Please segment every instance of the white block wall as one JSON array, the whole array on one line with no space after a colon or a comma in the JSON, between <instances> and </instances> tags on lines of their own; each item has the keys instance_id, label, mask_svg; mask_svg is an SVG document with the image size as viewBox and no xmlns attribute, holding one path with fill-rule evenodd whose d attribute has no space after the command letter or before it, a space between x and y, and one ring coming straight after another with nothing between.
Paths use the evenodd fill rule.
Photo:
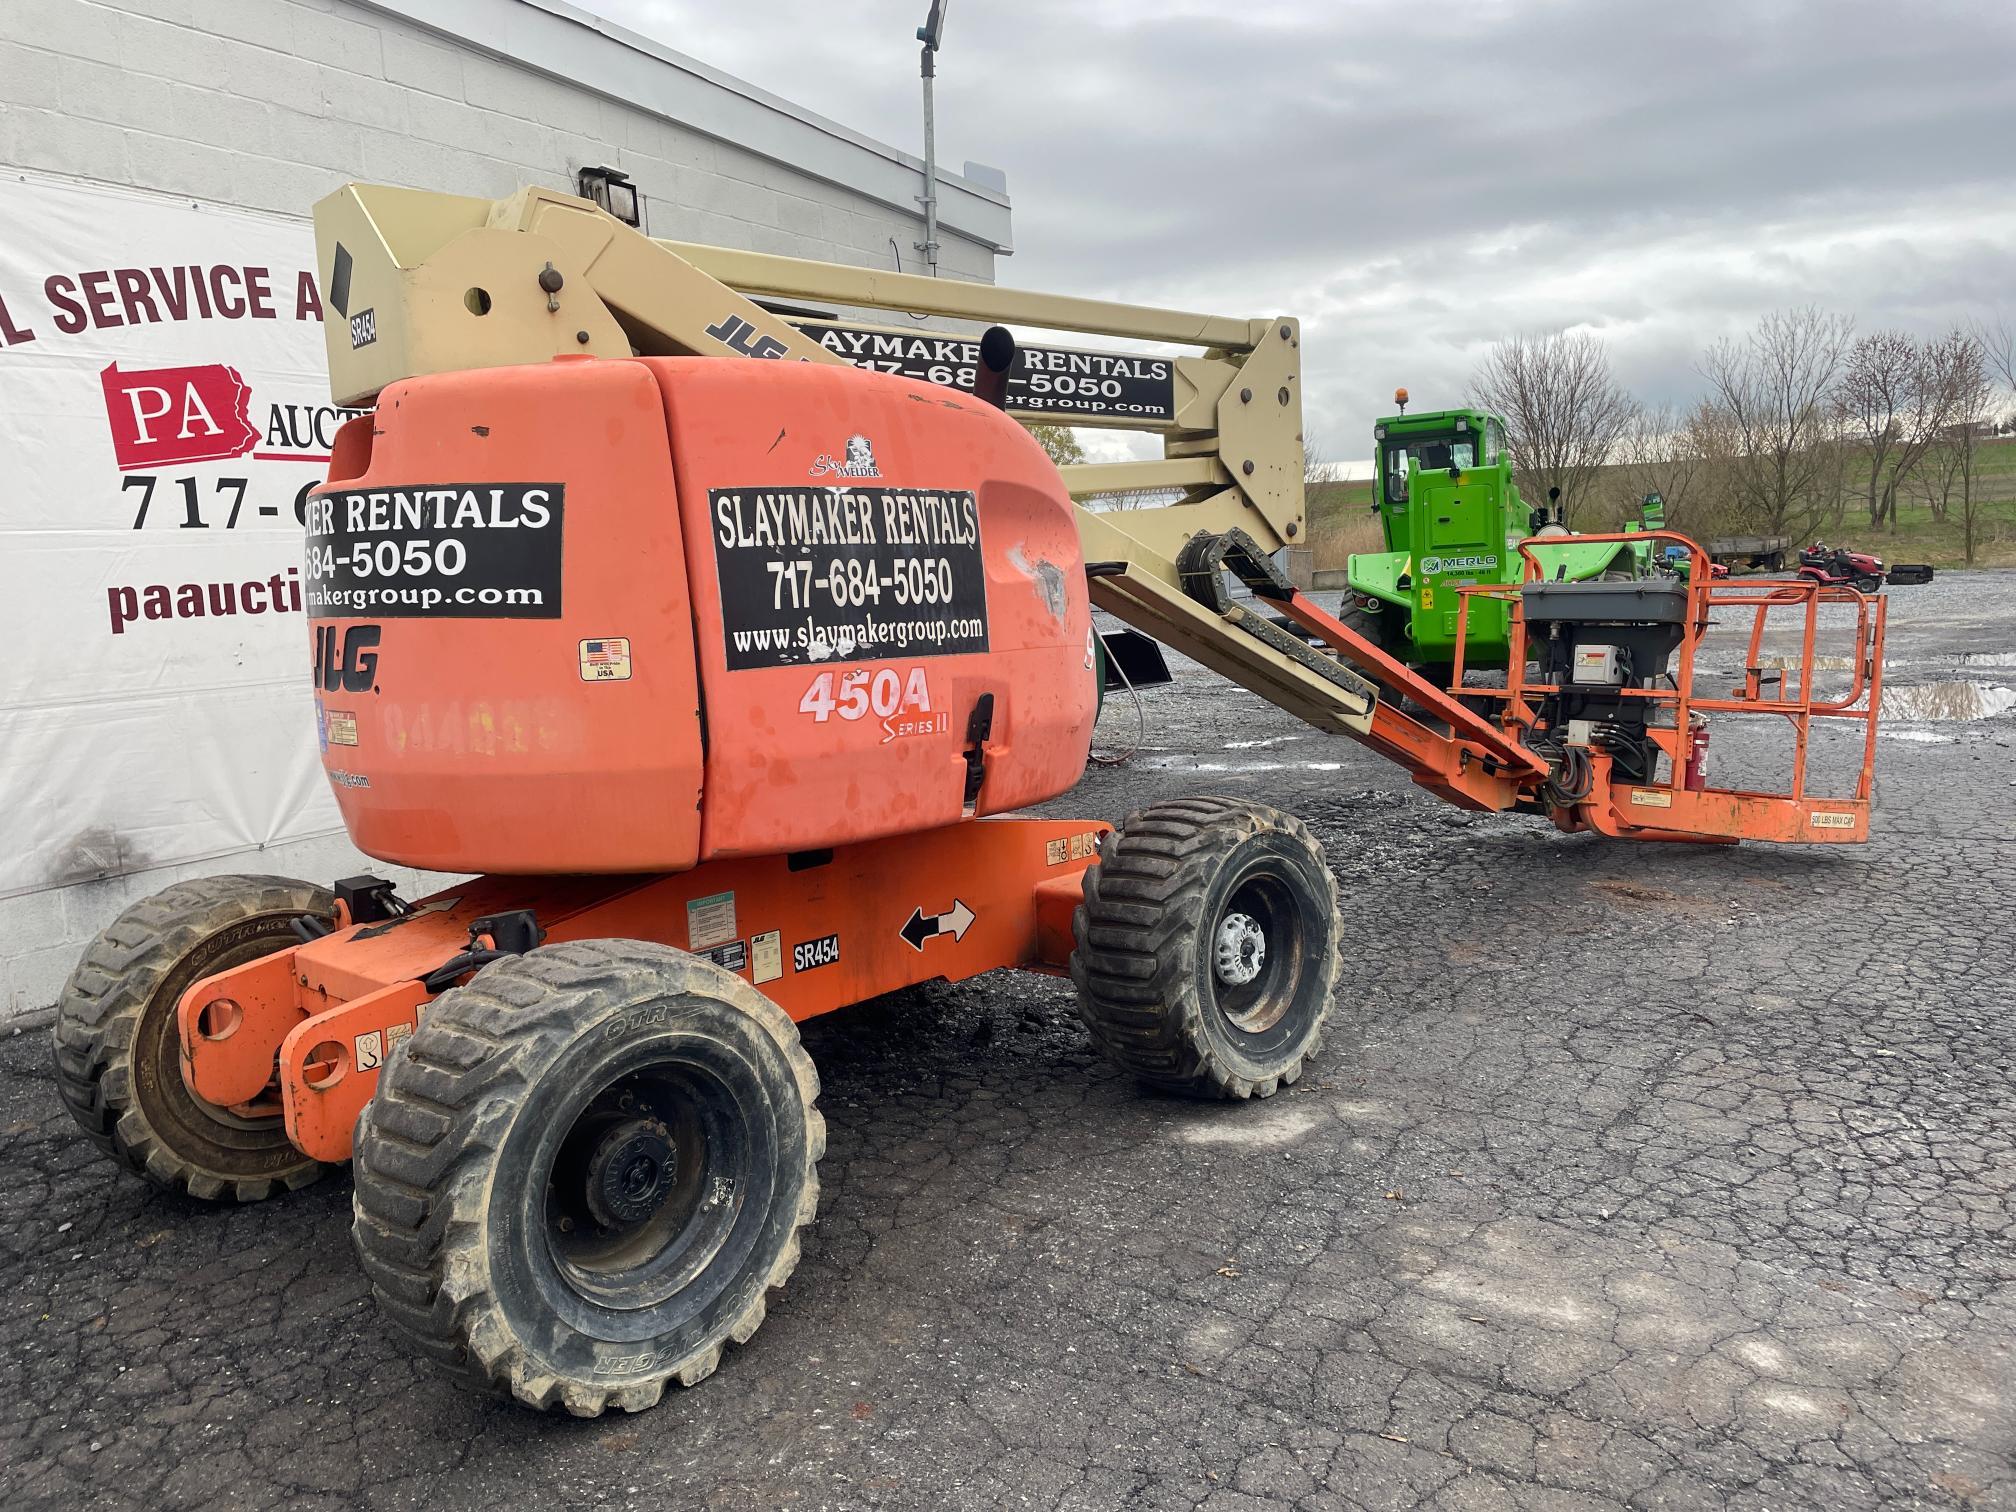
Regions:
<instances>
[{"instance_id":1,"label":"white block wall","mask_svg":"<svg viewBox=\"0 0 2016 1512\"><path fill-rule=\"evenodd\" d=\"M579 167L608 164L629 173L645 194L654 236L891 268L893 237L906 270L917 271L918 218L664 118L494 58L353 0L0 0L0 162L286 214L305 214L315 200L353 178L499 198L530 182L574 192ZM946 275L992 281L993 253L984 246L944 230L940 265Z\"/></svg>"},{"instance_id":2,"label":"white block wall","mask_svg":"<svg viewBox=\"0 0 2016 1512\"><path fill-rule=\"evenodd\" d=\"M649 232L664 237L880 267L916 268L921 228L915 216L652 113L535 72L355 0L0 0L0 163L295 216L343 182L362 179L499 198L530 182L573 192L579 167L608 164L628 173L646 196ZM368 861L337 835L0 900L0 1023L50 1006L85 942L129 903L179 878L242 870L327 880L365 870L396 878L408 894L447 882ZM941 229L943 274L992 281L992 249ZM551 25L551 7L532 19Z\"/></svg>"}]
</instances>

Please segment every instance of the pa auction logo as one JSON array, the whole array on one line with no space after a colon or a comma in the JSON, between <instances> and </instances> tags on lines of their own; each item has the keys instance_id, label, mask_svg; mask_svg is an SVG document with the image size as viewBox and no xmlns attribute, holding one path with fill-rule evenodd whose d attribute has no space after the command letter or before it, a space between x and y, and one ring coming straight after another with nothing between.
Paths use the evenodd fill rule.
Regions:
<instances>
[{"instance_id":1,"label":"pa auction logo","mask_svg":"<svg viewBox=\"0 0 2016 1512\"><path fill-rule=\"evenodd\" d=\"M219 363L120 372L116 361L100 371L101 380L117 463L122 472L231 458L247 454L262 438L248 417L252 391L236 369Z\"/></svg>"},{"instance_id":2,"label":"pa auction logo","mask_svg":"<svg viewBox=\"0 0 2016 1512\"><path fill-rule=\"evenodd\" d=\"M237 368L219 363L121 371L115 361L99 374L117 465L125 473L248 456L254 460L327 464L339 428L364 410L321 404L267 401L263 431L252 421L252 389Z\"/></svg>"}]
</instances>

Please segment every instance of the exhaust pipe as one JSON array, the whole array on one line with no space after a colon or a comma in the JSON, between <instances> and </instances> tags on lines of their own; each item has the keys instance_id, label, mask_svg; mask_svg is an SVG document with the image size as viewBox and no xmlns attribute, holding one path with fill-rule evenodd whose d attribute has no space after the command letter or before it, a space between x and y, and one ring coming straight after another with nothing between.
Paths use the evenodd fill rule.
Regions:
<instances>
[{"instance_id":1,"label":"exhaust pipe","mask_svg":"<svg viewBox=\"0 0 2016 1512\"><path fill-rule=\"evenodd\" d=\"M976 397L996 408L1005 410L1009 372L1017 356L1017 346L1014 336L1005 328L997 325L989 328L979 342L980 364L973 391Z\"/></svg>"}]
</instances>

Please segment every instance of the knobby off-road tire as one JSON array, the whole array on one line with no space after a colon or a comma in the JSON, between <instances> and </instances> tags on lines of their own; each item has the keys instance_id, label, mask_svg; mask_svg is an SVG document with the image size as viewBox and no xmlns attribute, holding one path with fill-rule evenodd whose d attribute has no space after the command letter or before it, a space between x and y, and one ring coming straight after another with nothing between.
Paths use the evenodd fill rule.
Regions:
<instances>
[{"instance_id":1,"label":"knobby off-road tire","mask_svg":"<svg viewBox=\"0 0 2016 1512\"><path fill-rule=\"evenodd\" d=\"M436 1000L392 1057L357 1126L353 1237L381 1309L421 1352L466 1382L582 1416L654 1406L669 1381L692 1386L716 1369L725 1342L745 1343L764 1319L768 1296L798 1265L801 1229L814 1218L825 1135L816 1073L787 1014L735 976L704 959L646 942L603 940L566 943L498 961Z\"/></svg>"},{"instance_id":2,"label":"knobby off-road tire","mask_svg":"<svg viewBox=\"0 0 2016 1512\"><path fill-rule=\"evenodd\" d=\"M1075 911L1071 967L1080 1012L1099 1047L1118 1065L1149 1084L1209 1098L1265 1097L1296 1081L1317 1047L1339 971L1339 892L1314 837L1301 820L1263 805L1223 798L1189 798L1155 804L1130 814L1102 843L1099 863L1085 873L1083 904Z\"/></svg>"},{"instance_id":3,"label":"knobby off-road tire","mask_svg":"<svg viewBox=\"0 0 2016 1512\"><path fill-rule=\"evenodd\" d=\"M1388 617L1382 612L1366 609L1360 601L1347 597L1336 616L1345 626L1396 658L1405 661L1405 644L1396 650L1387 640Z\"/></svg>"},{"instance_id":4,"label":"knobby off-road tire","mask_svg":"<svg viewBox=\"0 0 2016 1512\"><path fill-rule=\"evenodd\" d=\"M290 924L304 914L330 918L334 905L330 891L305 882L269 876L228 875L177 883L129 907L89 944L60 996L53 1028L54 1074L59 1096L93 1142L125 1166L163 1187L201 1199L255 1201L307 1185L326 1169L291 1145L279 1117L244 1119L195 1097L182 1080L176 1011L181 994L196 981L298 942Z\"/></svg>"}]
</instances>

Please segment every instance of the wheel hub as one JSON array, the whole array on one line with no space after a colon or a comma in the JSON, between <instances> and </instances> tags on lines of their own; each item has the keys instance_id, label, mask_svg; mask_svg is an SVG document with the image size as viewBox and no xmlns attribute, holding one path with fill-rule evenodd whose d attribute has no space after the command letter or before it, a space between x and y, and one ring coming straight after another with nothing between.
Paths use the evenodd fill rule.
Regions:
<instances>
[{"instance_id":1,"label":"wheel hub","mask_svg":"<svg viewBox=\"0 0 2016 1512\"><path fill-rule=\"evenodd\" d=\"M585 1171L586 1205L597 1222L607 1227L630 1226L652 1217L671 1192L677 1167L676 1148L665 1125L655 1118L633 1117L614 1124L600 1137L588 1158Z\"/></svg>"},{"instance_id":2,"label":"wheel hub","mask_svg":"<svg viewBox=\"0 0 2016 1512\"><path fill-rule=\"evenodd\" d=\"M1243 912L1229 912L1220 922L1214 940L1214 969L1219 981L1229 986L1244 986L1255 980L1264 968L1267 947L1264 931L1255 919Z\"/></svg>"}]
</instances>

